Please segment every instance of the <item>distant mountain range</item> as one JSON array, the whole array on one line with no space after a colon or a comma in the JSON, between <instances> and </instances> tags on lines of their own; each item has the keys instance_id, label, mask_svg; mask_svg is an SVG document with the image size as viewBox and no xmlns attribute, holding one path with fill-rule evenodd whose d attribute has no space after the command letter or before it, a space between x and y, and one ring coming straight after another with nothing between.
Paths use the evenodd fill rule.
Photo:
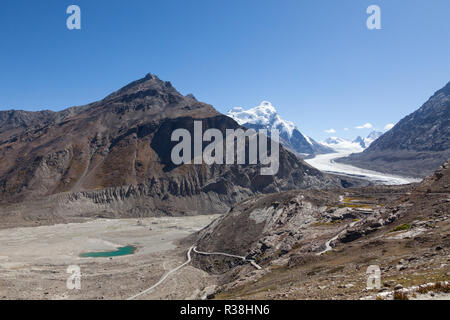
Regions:
<instances>
[{"instance_id":1,"label":"distant mountain range","mask_svg":"<svg viewBox=\"0 0 450 320\"><path fill-rule=\"evenodd\" d=\"M191 95L183 96L168 82L160 80L157 76L149 74L144 78L133 82L103 99L85 106L71 108L58 112L47 111L31 112L13 110L0 112L0 204L28 202L30 214L47 216L70 212L86 215L102 212L102 216L139 216L211 213L226 212L230 205L255 194L277 192L290 189L338 187L344 184L349 185L348 181L322 173L281 147L278 173L274 176L260 176L260 165L174 165L171 161L171 151L176 142L171 142L171 134L176 129L183 128L193 134L193 120L202 121L204 130L214 128L221 130L241 128L233 119L219 113L210 105L198 101ZM283 130L283 136L299 144L305 140L311 151L322 150L320 146L315 147L314 143L296 131L292 125L275 116L268 104L258 109L263 116L265 111L271 113L270 122ZM16 214L24 215L25 209L21 207Z\"/></svg>"},{"instance_id":2,"label":"distant mountain range","mask_svg":"<svg viewBox=\"0 0 450 320\"><path fill-rule=\"evenodd\" d=\"M439 90L419 109L401 120L394 127L371 144L364 152L337 160L337 161L377 171L416 177L423 177L430 174L450 157L450 82Z\"/></svg>"},{"instance_id":3,"label":"distant mountain range","mask_svg":"<svg viewBox=\"0 0 450 320\"><path fill-rule=\"evenodd\" d=\"M236 107L228 111L226 115L233 119L239 124L245 127L257 130L262 129L268 129L266 130L277 129L280 133L280 141L285 148L295 153L304 158L310 157L315 155L335 152L334 150L315 141L311 138L299 131L299 129L290 121L282 119L273 105L269 102L263 101L259 106L246 110L240 107Z\"/></svg>"},{"instance_id":4,"label":"distant mountain range","mask_svg":"<svg viewBox=\"0 0 450 320\"><path fill-rule=\"evenodd\" d=\"M101 211L103 216L125 216L171 214L186 214L224 212L234 203L259 193L273 193L293 189L350 186L356 182L329 175L311 167L288 150L305 157L322 153L341 152L359 152L368 147L364 152L339 160L343 162L378 171L413 176L421 176L434 170L450 157L450 83L440 90L417 111L403 119L391 130L379 137L381 133L375 131L365 138L358 138L352 141L332 137L321 144L300 132L294 124L281 118L274 107L268 102L246 111L241 108L230 109L227 116L220 114L210 105L197 101L193 95L181 95L170 83L150 74L143 78L133 82L101 100L84 106L74 107L58 112L47 111L29 112L16 110L0 111L0 205L31 201L33 214L53 215L70 210L87 214ZM170 160L170 153L176 142L171 142L171 133L180 127L193 133L193 120L202 121L204 129L217 128L222 131L244 127L259 129L280 129L282 143L289 149L280 148L280 170L276 176L260 176L260 166L230 165L174 165ZM35 206L43 200L40 212ZM25 209L19 208L17 212L22 214Z\"/></svg>"},{"instance_id":5,"label":"distant mountain range","mask_svg":"<svg viewBox=\"0 0 450 320\"><path fill-rule=\"evenodd\" d=\"M363 151L374 142L374 141L384 134L382 132L372 131L365 139L360 136L353 140L350 140L342 138L335 137L331 137L321 142L324 145L334 150L339 153L358 153Z\"/></svg>"},{"instance_id":6,"label":"distant mountain range","mask_svg":"<svg viewBox=\"0 0 450 320\"><path fill-rule=\"evenodd\" d=\"M365 149L369 147L372 143L384 134L385 133L377 131L373 131L365 138L361 138L363 137L359 136L353 141L360 144L363 149Z\"/></svg>"}]
</instances>

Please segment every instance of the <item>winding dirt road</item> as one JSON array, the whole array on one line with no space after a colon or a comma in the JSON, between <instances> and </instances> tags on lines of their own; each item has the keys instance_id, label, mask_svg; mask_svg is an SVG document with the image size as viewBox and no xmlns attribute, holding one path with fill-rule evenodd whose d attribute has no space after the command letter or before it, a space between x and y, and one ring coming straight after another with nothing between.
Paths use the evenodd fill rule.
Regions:
<instances>
[{"instance_id":1,"label":"winding dirt road","mask_svg":"<svg viewBox=\"0 0 450 320\"><path fill-rule=\"evenodd\" d=\"M192 260L191 256L191 252L193 251L198 254L203 255L219 255L231 257L240 259L246 262L248 262L258 270L263 268L257 264L254 260L247 259L246 257L230 254L219 252L214 252L210 253L206 252L198 251L196 246L191 246L188 251L187 256L187 261L175 268L166 273L158 282L151 287L127 299L128 300L133 300L149 292L157 287L161 284L171 275L190 263Z\"/></svg>"},{"instance_id":2,"label":"winding dirt road","mask_svg":"<svg viewBox=\"0 0 450 320\"><path fill-rule=\"evenodd\" d=\"M161 284L173 273L179 270L191 262L191 252L194 247L193 246L189 248L187 255L187 261L181 265L173 269L168 272L155 284L151 287L145 290L140 293L129 298L126 300L134 300L134 299L147 293L155 288Z\"/></svg>"}]
</instances>

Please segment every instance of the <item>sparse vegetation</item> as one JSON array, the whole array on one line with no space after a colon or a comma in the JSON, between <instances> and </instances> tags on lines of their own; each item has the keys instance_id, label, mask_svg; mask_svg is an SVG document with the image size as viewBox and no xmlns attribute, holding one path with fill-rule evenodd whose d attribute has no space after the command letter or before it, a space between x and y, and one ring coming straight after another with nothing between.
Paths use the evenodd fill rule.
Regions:
<instances>
[{"instance_id":1,"label":"sparse vegetation","mask_svg":"<svg viewBox=\"0 0 450 320\"><path fill-rule=\"evenodd\" d=\"M372 209L373 207L373 206L366 204L354 204L344 203L346 204L341 204L337 207L342 208L355 208Z\"/></svg>"},{"instance_id":2,"label":"sparse vegetation","mask_svg":"<svg viewBox=\"0 0 450 320\"><path fill-rule=\"evenodd\" d=\"M450 293L450 283L442 282L438 282L434 284L429 286L422 286L416 291L421 294L426 294L431 291L433 292Z\"/></svg>"},{"instance_id":3,"label":"sparse vegetation","mask_svg":"<svg viewBox=\"0 0 450 320\"><path fill-rule=\"evenodd\" d=\"M411 227L411 225L407 223L405 224L403 224L398 226L391 230L391 232L395 232L409 230Z\"/></svg>"},{"instance_id":4,"label":"sparse vegetation","mask_svg":"<svg viewBox=\"0 0 450 320\"><path fill-rule=\"evenodd\" d=\"M333 225L342 223L342 220L340 219L336 220L329 221L323 220L317 221L312 224L315 226L331 226Z\"/></svg>"},{"instance_id":5,"label":"sparse vegetation","mask_svg":"<svg viewBox=\"0 0 450 320\"><path fill-rule=\"evenodd\" d=\"M408 295L408 294L402 291L395 291L393 295L393 299L396 300L409 300Z\"/></svg>"}]
</instances>

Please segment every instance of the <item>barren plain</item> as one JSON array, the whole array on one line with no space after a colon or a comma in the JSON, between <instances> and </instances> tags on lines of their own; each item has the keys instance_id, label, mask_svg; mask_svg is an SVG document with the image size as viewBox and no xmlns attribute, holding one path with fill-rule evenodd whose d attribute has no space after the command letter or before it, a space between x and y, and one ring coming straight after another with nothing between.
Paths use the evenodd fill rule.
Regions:
<instances>
[{"instance_id":1,"label":"barren plain","mask_svg":"<svg viewBox=\"0 0 450 320\"><path fill-rule=\"evenodd\" d=\"M98 219L80 223L73 223L24 228L13 228L0 230L0 299L126 299L152 286L167 272L186 261L186 247L178 245L178 241L208 225L217 215L208 216L151 218L139 219ZM138 299L183 299L187 298L198 299L214 286L215 278L201 270L188 266L169 276L161 285ZM86 252L113 251L128 244L138 248L134 254L121 256L100 258L83 258L79 255ZM79 265L81 273L81 289L69 290L66 285L67 279L72 275L66 272L70 265Z\"/></svg>"}]
</instances>

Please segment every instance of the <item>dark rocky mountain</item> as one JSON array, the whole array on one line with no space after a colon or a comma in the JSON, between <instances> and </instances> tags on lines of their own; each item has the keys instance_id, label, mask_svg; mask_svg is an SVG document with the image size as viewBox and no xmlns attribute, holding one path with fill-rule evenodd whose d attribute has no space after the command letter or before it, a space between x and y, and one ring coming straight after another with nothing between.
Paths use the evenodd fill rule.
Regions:
<instances>
[{"instance_id":1,"label":"dark rocky mountain","mask_svg":"<svg viewBox=\"0 0 450 320\"><path fill-rule=\"evenodd\" d=\"M349 182L325 174L311 167L281 147L280 152L280 169L276 176L260 176L260 165L185 165L175 166L170 160L171 149L176 143L171 141L171 133L178 128L184 128L193 133L193 120L202 120L203 129L216 128L223 131L240 127L234 120L217 112L212 106L198 101L191 95L183 96L169 83L149 74L145 78L135 81L100 101L81 107L75 107L59 112L44 112L0 111L0 203L8 204L8 211L24 215L26 211L33 215L88 214L101 214L105 216L131 216L169 214L187 214L225 212L231 204L255 194L302 188L315 188L338 187Z\"/></svg>"},{"instance_id":2,"label":"dark rocky mountain","mask_svg":"<svg viewBox=\"0 0 450 320\"><path fill-rule=\"evenodd\" d=\"M377 139L363 152L359 154L353 154L337 161L350 164L360 167L378 171L417 177L423 177L430 174L442 163L450 158L450 82L445 87L438 91L418 110L403 119L389 131Z\"/></svg>"}]
</instances>

